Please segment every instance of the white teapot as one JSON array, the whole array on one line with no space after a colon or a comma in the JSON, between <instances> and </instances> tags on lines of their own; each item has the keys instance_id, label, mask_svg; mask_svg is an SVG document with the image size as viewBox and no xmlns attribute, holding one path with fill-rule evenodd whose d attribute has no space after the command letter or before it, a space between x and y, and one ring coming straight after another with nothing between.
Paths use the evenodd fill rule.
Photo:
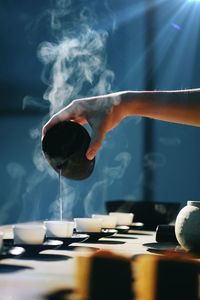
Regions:
<instances>
[{"instance_id":1,"label":"white teapot","mask_svg":"<svg viewBox=\"0 0 200 300\"><path fill-rule=\"evenodd\" d=\"M177 216L175 224L175 231L176 237L179 243L185 250L189 251L200 252L200 201L187 201L187 205L181 209L178 215Z\"/></svg>"}]
</instances>

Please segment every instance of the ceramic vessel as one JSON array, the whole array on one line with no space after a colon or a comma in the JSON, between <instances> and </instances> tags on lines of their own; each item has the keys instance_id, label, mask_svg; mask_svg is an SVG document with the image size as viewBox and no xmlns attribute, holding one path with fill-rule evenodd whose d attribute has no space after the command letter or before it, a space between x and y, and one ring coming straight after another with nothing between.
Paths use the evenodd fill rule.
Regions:
<instances>
[{"instance_id":1,"label":"ceramic vessel","mask_svg":"<svg viewBox=\"0 0 200 300\"><path fill-rule=\"evenodd\" d=\"M179 243L185 250L190 251L200 251L200 201L188 201L186 206L180 210L179 214L177 216L175 224L175 231L176 237Z\"/></svg>"},{"instance_id":2,"label":"ceramic vessel","mask_svg":"<svg viewBox=\"0 0 200 300\"><path fill-rule=\"evenodd\" d=\"M13 225L13 230L14 244L37 244L35 245L41 244L43 243L46 231L46 227L42 224L15 224L17 225Z\"/></svg>"},{"instance_id":3,"label":"ceramic vessel","mask_svg":"<svg viewBox=\"0 0 200 300\"><path fill-rule=\"evenodd\" d=\"M122 226L120 225L124 225L128 226L131 225L133 221L134 215L133 213L129 213L117 212L110 212L109 215L112 216L116 217L117 219L117 225Z\"/></svg>"},{"instance_id":4,"label":"ceramic vessel","mask_svg":"<svg viewBox=\"0 0 200 300\"><path fill-rule=\"evenodd\" d=\"M102 219L98 218L76 218L74 219L75 223L75 227L77 232L100 232L102 228Z\"/></svg>"},{"instance_id":5,"label":"ceramic vessel","mask_svg":"<svg viewBox=\"0 0 200 300\"><path fill-rule=\"evenodd\" d=\"M95 162L95 158L92 160L88 160L86 157L86 153L91 139L89 134L85 128L79 124L74 122L68 121L64 121L58 123L49 129L45 135L42 140L42 149L45 156L50 165L59 173L63 176L69 179L79 180L84 179L90 176L94 168Z\"/></svg>"},{"instance_id":6,"label":"ceramic vessel","mask_svg":"<svg viewBox=\"0 0 200 300\"><path fill-rule=\"evenodd\" d=\"M70 237L73 235L74 223L74 222L67 221L63 220L64 221L54 220L48 220L50 221L45 221L44 223L46 227L46 237L50 238L57 237L65 238Z\"/></svg>"},{"instance_id":7,"label":"ceramic vessel","mask_svg":"<svg viewBox=\"0 0 200 300\"><path fill-rule=\"evenodd\" d=\"M102 228L108 229L112 229L116 227L117 222L117 218L114 216L106 215L98 214L94 214L93 213L92 218L97 218L98 220L98 218L102 219Z\"/></svg>"}]
</instances>

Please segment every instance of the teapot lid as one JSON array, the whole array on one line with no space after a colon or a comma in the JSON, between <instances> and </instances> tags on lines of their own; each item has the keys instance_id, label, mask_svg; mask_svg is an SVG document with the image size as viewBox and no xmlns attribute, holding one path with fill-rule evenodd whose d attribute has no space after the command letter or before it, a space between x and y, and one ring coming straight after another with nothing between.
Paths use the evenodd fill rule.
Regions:
<instances>
[{"instance_id":1,"label":"teapot lid","mask_svg":"<svg viewBox=\"0 0 200 300\"><path fill-rule=\"evenodd\" d=\"M200 207L200 201L193 201L189 200L188 202L187 200L187 205L192 206Z\"/></svg>"}]
</instances>

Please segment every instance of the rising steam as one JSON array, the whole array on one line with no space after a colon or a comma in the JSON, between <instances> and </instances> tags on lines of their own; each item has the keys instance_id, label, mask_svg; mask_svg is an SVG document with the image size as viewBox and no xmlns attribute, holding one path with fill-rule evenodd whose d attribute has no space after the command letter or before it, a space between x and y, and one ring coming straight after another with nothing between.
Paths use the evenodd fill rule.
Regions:
<instances>
[{"instance_id":1,"label":"rising steam","mask_svg":"<svg viewBox=\"0 0 200 300\"><path fill-rule=\"evenodd\" d=\"M87 216L91 216L93 213L98 212L104 213L105 207L104 208L104 203L102 201L96 202L98 201L95 202L96 195L103 191L102 190L106 191L108 187L112 185L113 184L115 180L120 179L123 177L128 165L129 165L131 160L131 156L130 153L126 152L122 152L116 156L114 160L116 164L115 166L109 167L105 167L103 171L102 178L102 179L96 182L88 193L84 201L85 207L85 212Z\"/></svg>"},{"instance_id":2,"label":"rising steam","mask_svg":"<svg viewBox=\"0 0 200 300\"><path fill-rule=\"evenodd\" d=\"M75 99L87 96L100 95L112 92L112 83L114 78L114 74L107 66L106 49L106 45L108 37L108 32L99 28L98 17L93 5L86 7L83 0L79 5L74 4L69 0L60 0L54 2L55 5L45 13L48 18L53 38L49 41L45 41L39 44L37 54L39 59L43 65L43 70L41 76L42 81L48 86L43 97L48 102L50 109L50 116L58 111ZM73 207L77 204L79 197L84 204L85 213L88 215L95 211L103 210L103 198L101 203L96 203L95 199L100 190L106 193L108 187L123 176L131 158L129 153L125 152L116 155L114 166L107 166L99 173L101 179L96 178L88 181L84 185L80 183L78 189L74 188L75 183L63 179L63 218L72 218ZM41 153L40 144L40 135L38 129L32 129L30 132L31 137L38 141L39 138L39 143L36 147L34 153L33 160L37 170L31 177L28 183L27 191L23 197L24 202L35 188L38 188L42 181L50 175L58 181L58 175L48 164ZM50 206L49 211L53 218L58 218L59 214L59 194L56 199ZM29 102L29 98L24 99L24 105L27 106ZM40 208L36 205L35 212Z\"/></svg>"},{"instance_id":3,"label":"rising steam","mask_svg":"<svg viewBox=\"0 0 200 300\"><path fill-rule=\"evenodd\" d=\"M49 11L52 31L56 39L52 42L46 41L41 43L38 48L38 57L44 66L42 74L42 81L48 86L44 94L44 99L50 102L50 115L54 114L68 104L74 99L84 96L88 96L104 94L111 92L111 85L114 78L113 72L107 68L106 53L106 43L108 35L106 31L95 29L96 22L97 18L92 10L84 6L74 10L71 1L57 1L55 8ZM62 191L64 200L63 217L71 218L72 209L78 195L73 188L73 184L69 184L65 181L62 182L63 187ZM52 213L54 218L57 218L59 213L59 197L54 201L50 208L50 213ZM40 170L44 171L46 167L45 163L42 164L43 157L39 156L36 150L34 158L36 165L40 166ZM86 196L88 200L91 196Z\"/></svg>"},{"instance_id":4,"label":"rising steam","mask_svg":"<svg viewBox=\"0 0 200 300\"><path fill-rule=\"evenodd\" d=\"M75 13L70 6L70 1L58 1L56 9L51 10L51 22L53 31L59 32L60 39L53 42L46 41L40 44L38 50L38 57L44 65L42 76L43 82L49 86L44 95L44 99L50 101L50 114L55 113L69 103L73 99L77 98L84 94L93 95L104 94L111 91L111 85L114 75L112 71L107 69L106 62L105 48L108 35L106 31L99 30L95 30L94 13L89 8L83 7L78 12L76 11L75 19L67 24L67 18L71 19ZM66 19L63 22L63 14Z\"/></svg>"}]
</instances>

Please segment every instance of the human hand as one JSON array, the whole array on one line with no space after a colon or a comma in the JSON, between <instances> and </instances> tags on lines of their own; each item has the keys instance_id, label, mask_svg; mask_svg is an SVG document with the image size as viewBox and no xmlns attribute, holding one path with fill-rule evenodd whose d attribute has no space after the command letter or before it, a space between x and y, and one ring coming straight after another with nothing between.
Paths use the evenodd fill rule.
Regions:
<instances>
[{"instance_id":1,"label":"human hand","mask_svg":"<svg viewBox=\"0 0 200 300\"><path fill-rule=\"evenodd\" d=\"M62 121L69 120L76 122L82 125L89 123L92 129L91 142L87 151L86 156L91 161L96 155L102 144L106 134L109 131L113 128L116 127L123 117L122 111L119 106L121 101L119 94L118 93L102 96L88 98L75 100L70 104L52 116L50 120L45 124L42 130L42 135L44 136L49 128Z\"/></svg>"}]
</instances>

